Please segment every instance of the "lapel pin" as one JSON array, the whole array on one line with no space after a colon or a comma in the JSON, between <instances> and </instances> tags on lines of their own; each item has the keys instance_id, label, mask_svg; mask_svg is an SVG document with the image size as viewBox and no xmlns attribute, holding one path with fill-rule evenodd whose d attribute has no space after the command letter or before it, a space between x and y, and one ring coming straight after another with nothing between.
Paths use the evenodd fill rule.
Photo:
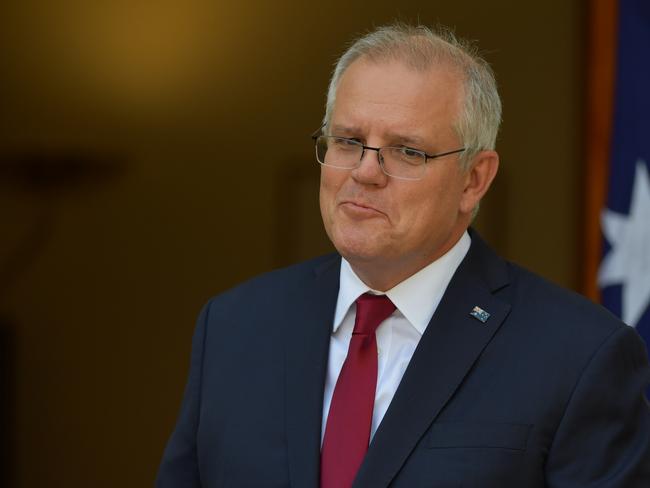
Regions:
<instances>
[{"instance_id":1,"label":"lapel pin","mask_svg":"<svg viewBox=\"0 0 650 488\"><path fill-rule=\"evenodd\" d=\"M486 323L490 316L488 312L477 306L474 306L474 307L470 313L470 315L483 323Z\"/></svg>"}]
</instances>

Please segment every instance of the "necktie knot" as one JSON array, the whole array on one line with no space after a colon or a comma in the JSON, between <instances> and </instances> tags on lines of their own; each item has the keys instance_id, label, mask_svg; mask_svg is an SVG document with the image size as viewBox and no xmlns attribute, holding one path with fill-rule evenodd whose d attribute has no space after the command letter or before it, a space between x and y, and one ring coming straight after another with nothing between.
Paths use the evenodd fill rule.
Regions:
<instances>
[{"instance_id":1,"label":"necktie knot","mask_svg":"<svg viewBox=\"0 0 650 488\"><path fill-rule=\"evenodd\" d=\"M374 334L378 326L387 318L392 314L396 307L386 295L374 295L366 293L360 296L356 301L357 308L356 313L355 324L353 334L359 334L370 335Z\"/></svg>"}]
</instances>

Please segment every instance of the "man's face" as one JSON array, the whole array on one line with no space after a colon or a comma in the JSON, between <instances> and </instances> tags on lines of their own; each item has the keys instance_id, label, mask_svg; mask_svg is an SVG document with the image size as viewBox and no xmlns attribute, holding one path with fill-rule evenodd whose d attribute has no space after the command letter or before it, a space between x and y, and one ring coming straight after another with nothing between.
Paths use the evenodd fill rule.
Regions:
<instances>
[{"instance_id":1,"label":"man's face","mask_svg":"<svg viewBox=\"0 0 650 488\"><path fill-rule=\"evenodd\" d=\"M321 166L320 206L326 232L337 249L354 267L372 266L390 271L401 268L412 274L446 252L456 241L469 223L473 202L468 202L464 195L469 173L461 169L457 154L427 161L422 180L401 180L387 176L381 171L376 151L366 151L359 169L347 170ZM332 135L355 139L370 147L407 146L433 154L459 149L463 145L452 127L461 106L462 84L459 75L443 65L424 72L418 72L396 61L374 63L360 58L346 70L339 84L329 130Z\"/></svg>"}]
</instances>

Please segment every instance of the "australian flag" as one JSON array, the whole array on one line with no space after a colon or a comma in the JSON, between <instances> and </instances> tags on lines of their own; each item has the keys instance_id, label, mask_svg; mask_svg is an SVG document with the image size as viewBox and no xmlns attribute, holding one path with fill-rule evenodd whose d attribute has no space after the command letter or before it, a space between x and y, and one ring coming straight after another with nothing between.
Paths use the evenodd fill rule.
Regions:
<instances>
[{"instance_id":1,"label":"australian flag","mask_svg":"<svg viewBox=\"0 0 650 488\"><path fill-rule=\"evenodd\" d=\"M603 304L629 325L635 328L650 347L650 0L619 0L619 17L613 128L606 208L602 211L601 226L604 238L604 255L599 269L598 280Z\"/></svg>"}]
</instances>

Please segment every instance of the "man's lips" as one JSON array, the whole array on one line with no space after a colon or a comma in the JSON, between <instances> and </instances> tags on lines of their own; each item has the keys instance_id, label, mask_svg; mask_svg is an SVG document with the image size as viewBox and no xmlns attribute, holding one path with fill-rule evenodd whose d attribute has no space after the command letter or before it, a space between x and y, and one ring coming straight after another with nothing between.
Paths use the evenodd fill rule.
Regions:
<instances>
[{"instance_id":1,"label":"man's lips","mask_svg":"<svg viewBox=\"0 0 650 488\"><path fill-rule=\"evenodd\" d=\"M372 206L366 203L347 200L342 202L338 205L340 205L342 209L353 216L363 217L382 216L386 216L383 212Z\"/></svg>"}]
</instances>

